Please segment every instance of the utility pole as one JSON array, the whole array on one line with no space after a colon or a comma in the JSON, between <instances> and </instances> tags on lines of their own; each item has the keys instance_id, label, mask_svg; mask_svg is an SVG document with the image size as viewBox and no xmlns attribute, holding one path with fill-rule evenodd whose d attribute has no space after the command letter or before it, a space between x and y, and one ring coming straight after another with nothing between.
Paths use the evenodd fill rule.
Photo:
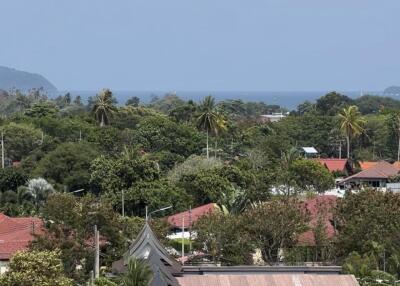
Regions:
<instances>
[{"instance_id":1,"label":"utility pole","mask_svg":"<svg viewBox=\"0 0 400 286\"><path fill-rule=\"evenodd\" d=\"M83 140L82 139L82 133L80 129L79 134L79 141Z\"/></svg>"},{"instance_id":2,"label":"utility pole","mask_svg":"<svg viewBox=\"0 0 400 286\"><path fill-rule=\"evenodd\" d=\"M192 236L192 210L190 205L189 210L189 254L193 253L192 252L192 238L191 240Z\"/></svg>"},{"instance_id":3,"label":"utility pole","mask_svg":"<svg viewBox=\"0 0 400 286\"><path fill-rule=\"evenodd\" d=\"M95 279L99 278L100 267L99 254L100 256L99 243L99 232L97 229L97 225L95 225L94 227L94 231L95 237L94 235L95 243L95 256L94 273L94 277Z\"/></svg>"},{"instance_id":4,"label":"utility pole","mask_svg":"<svg viewBox=\"0 0 400 286\"><path fill-rule=\"evenodd\" d=\"M184 215L182 218L182 254L181 252L182 257L181 255L182 261L181 260L182 264L183 266L184 264L184 254L185 256L184 252L185 254L184 247Z\"/></svg>"},{"instance_id":5,"label":"utility pole","mask_svg":"<svg viewBox=\"0 0 400 286\"><path fill-rule=\"evenodd\" d=\"M125 217L125 213L124 198L124 189L122 189L122 195L121 193L122 199L122 217Z\"/></svg>"},{"instance_id":6,"label":"utility pole","mask_svg":"<svg viewBox=\"0 0 400 286\"><path fill-rule=\"evenodd\" d=\"M339 139L339 159L342 159L342 141L343 140Z\"/></svg>"},{"instance_id":7,"label":"utility pole","mask_svg":"<svg viewBox=\"0 0 400 286\"><path fill-rule=\"evenodd\" d=\"M2 130L1 135L1 149L2 163L2 167L4 170L5 166L4 150L4 133Z\"/></svg>"}]
</instances>

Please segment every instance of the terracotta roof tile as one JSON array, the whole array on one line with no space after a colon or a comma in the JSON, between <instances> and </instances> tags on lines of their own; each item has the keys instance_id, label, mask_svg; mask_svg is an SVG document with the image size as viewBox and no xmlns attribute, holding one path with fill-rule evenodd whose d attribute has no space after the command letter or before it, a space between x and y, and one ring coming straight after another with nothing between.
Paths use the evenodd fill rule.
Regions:
<instances>
[{"instance_id":1,"label":"terracotta roof tile","mask_svg":"<svg viewBox=\"0 0 400 286\"><path fill-rule=\"evenodd\" d=\"M310 230L300 235L298 239L298 245L311 246L315 246L315 237L312 228L317 226L319 218L322 218L324 225L325 223L326 237L331 240L336 234L334 227L331 222L333 217L332 212L333 209L336 205L337 197L332 195L322 195L305 201L304 205L310 215Z\"/></svg>"},{"instance_id":2,"label":"terracotta roof tile","mask_svg":"<svg viewBox=\"0 0 400 286\"><path fill-rule=\"evenodd\" d=\"M339 171L345 171L346 169L346 167L347 159L323 159L319 158L315 160L317 161L328 168L328 170L332 172Z\"/></svg>"},{"instance_id":3,"label":"terracotta roof tile","mask_svg":"<svg viewBox=\"0 0 400 286\"><path fill-rule=\"evenodd\" d=\"M19 218L12 218L0 213L0 260L8 260L14 253L18 251L25 250L33 239L33 230L38 233L42 232L43 228L43 222L38 218L31 217Z\"/></svg>"},{"instance_id":4,"label":"terracotta roof tile","mask_svg":"<svg viewBox=\"0 0 400 286\"><path fill-rule=\"evenodd\" d=\"M185 227L189 227L193 225L198 219L205 215L210 214L214 212L216 208L216 206L214 203L210 203L199 207L193 208L191 211L191 216L189 212L189 211L182 212L168 217L168 221L173 227L178 228L182 228L182 218L184 218L185 226Z\"/></svg>"}]
</instances>

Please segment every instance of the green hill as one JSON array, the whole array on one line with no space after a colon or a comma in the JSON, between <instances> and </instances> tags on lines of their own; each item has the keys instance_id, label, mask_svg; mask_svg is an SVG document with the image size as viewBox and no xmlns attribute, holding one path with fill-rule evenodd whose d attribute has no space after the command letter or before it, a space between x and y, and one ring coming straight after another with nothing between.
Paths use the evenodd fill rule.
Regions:
<instances>
[{"instance_id":1,"label":"green hill","mask_svg":"<svg viewBox=\"0 0 400 286\"><path fill-rule=\"evenodd\" d=\"M24 91L34 88L43 88L48 94L53 94L57 93L57 88L49 81L44 77L42 75L18 70L2 66L0 66L0 89L9 90L15 88Z\"/></svg>"}]
</instances>

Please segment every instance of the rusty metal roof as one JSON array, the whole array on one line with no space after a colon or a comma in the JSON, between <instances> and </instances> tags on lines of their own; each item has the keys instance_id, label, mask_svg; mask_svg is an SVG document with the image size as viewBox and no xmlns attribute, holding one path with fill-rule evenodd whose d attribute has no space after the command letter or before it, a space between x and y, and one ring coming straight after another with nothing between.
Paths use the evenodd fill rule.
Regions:
<instances>
[{"instance_id":1,"label":"rusty metal roof","mask_svg":"<svg viewBox=\"0 0 400 286\"><path fill-rule=\"evenodd\" d=\"M331 275L309 274L273 274L271 275L202 275L178 277L178 281L181 286L360 286L353 275Z\"/></svg>"}]
</instances>

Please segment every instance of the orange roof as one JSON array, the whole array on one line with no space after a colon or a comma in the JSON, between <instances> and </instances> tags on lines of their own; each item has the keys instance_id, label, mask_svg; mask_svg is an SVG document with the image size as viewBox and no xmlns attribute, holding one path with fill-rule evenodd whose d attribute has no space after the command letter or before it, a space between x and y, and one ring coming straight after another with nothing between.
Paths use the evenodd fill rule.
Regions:
<instances>
[{"instance_id":1,"label":"orange roof","mask_svg":"<svg viewBox=\"0 0 400 286\"><path fill-rule=\"evenodd\" d=\"M400 170L400 161L397 161L392 164L392 165L399 170Z\"/></svg>"},{"instance_id":2,"label":"orange roof","mask_svg":"<svg viewBox=\"0 0 400 286\"><path fill-rule=\"evenodd\" d=\"M361 170L366 170L374 166L380 162L372 161L361 161L359 162Z\"/></svg>"},{"instance_id":3,"label":"orange roof","mask_svg":"<svg viewBox=\"0 0 400 286\"><path fill-rule=\"evenodd\" d=\"M317 158L319 159L315 159L321 164L326 166L330 172L341 171L345 171L346 169L347 159L327 159Z\"/></svg>"},{"instance_id":4,"label":"orange roof","mask_svg":"<svg viewBox=\"0 0 400 286\"><path fill-rule=\"evenodd\" d=\"M197 220L206 215L214 212L217 206L213 203L209 203L209 204L194 208L191 211L191 215L189 211L182 212L168 217L168 221L173 227L178 228L182 228L182 220L184 217L184 226L187 227L191 227Z\"/></svg>"},{"instance_id":5,"label":"orange roof","mask_svg":"<svg viewBox=\"0 0 400 286\"><path fill-rule=\"evenodd\" d=\"M343 275L321 274L296 274L268 274L246 275L190 275L177 278L179 285L184 286L256 286L263 285L286 286L319 286L323 285L330 286L358 286L359 284L353 275Z\"/></svg>"},{"instance_id":6,"label":"orange roof","mask_svg":"<svg viewBox=\"0 0 400 286\"><path fill-rule=\"evenodd\" d=\"M12 218L0 213L0 260L9 260L10 258L15 252L27 249L30 242L34 239L33 233L33 229L39 233L42 231L43 223L39 218L30 217L16 218Z\"/></svg>"}]
</instances>

